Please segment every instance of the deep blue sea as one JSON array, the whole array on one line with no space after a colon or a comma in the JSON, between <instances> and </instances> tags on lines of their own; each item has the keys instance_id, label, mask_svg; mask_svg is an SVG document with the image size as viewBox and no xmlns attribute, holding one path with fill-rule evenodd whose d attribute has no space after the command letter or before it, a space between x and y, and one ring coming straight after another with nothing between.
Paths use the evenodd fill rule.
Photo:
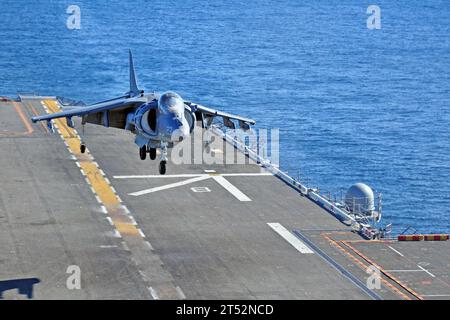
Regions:
<instances>
[{"instance_id":1,"label":"deep blue sea","mask_svg":"<svg viewBox=\"0 0 450 320\"><path fill-rule=\"evenodd\" d=\"M339 193L360 180L383 194L384 223L393 222L397 232L411 225L423 232L450 232L450 1L386 0L361 1L333 0L320 1L284 0L238 1L110 0L106 1L0 0L0 94L33 93L59 95L90 102L124 93L128 88L127 49L133 49L140 85L148 91L175 90L187 99L254 118L261 128L280 128L281 148L281 168L295 176L299 175L326 192ZM381 9L381 30L369 30L366 25L367 7L376 3ZM72 3L81 8L81 30L70 30L66 28L67 8Z\"/></svg>"}]
</instances>

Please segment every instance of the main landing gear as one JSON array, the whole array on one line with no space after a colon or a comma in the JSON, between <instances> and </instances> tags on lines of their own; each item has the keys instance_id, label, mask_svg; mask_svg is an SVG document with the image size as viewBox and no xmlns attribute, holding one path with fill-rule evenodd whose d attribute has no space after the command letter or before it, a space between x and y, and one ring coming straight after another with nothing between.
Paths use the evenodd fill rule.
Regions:
<instances>
[{"instance_id":1,"label":"main landing gear","mask_svg":"<svg viewBox=\"0 0 450 320\"><path fill-rule=\"evenodd\" d=\"M155 160L156 158L156 148L149 148L149 155L151 160Z\"/></svg>"},{"instance_id":2,"label":"main landing gear","mask_svg":"<svg viewBox=\"0 0 450 320\"><path fill-rule=\"evenodd\" d=\"M157 156L157 149L155 148L148 147L145 145L139 148L139 155L141 160L145 160L148 152L151 160L155 160ZM167 146L162 144L161 149L161 153L159 167L159 173L163 176L166 172L167 158ZM84 147L85 149L85 144Z\"/></svg>"},{"instance_id":3,"label":"main landing gear","mask_svg":"<svg viewBox=\"0 0 450 320\"><path fill-rule=\"evenodd\" d=\"M144 146L139 149L139 153L141 161L146 159L146 154L149 153L149 156L151 160L155 160L156 158L156 148L146 148L148 147L144 145Z\"/></svg>"},{"instance_id":4,"label":"main landing gear","mask_svg":"<svg viewBox=\"0 0 450 320\"><path fill-rule=\"evenodd\" d=\"M139 149L139 151L140 159L143 160L147 159L146 158L147 151L147 147L145 145L143 146Z\"/></svg>"}]
</instances>

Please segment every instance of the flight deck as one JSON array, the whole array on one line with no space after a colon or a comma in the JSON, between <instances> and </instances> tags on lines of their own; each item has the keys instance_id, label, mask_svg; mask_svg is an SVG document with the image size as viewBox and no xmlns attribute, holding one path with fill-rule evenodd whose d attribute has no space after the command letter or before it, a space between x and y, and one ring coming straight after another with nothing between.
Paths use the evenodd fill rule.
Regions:
<instances>
[{"instance_id":1,"label":"flight deck","mask_svg":"<svg viewBox=\"0 0 450 320\"><path fill-rule=\"evenodd\" d=\"M129 132L87 124L83 138L88 152L80 153L79 122L75 122L76 129L70 128L64 119L55 120L55 134L43 123L32 124L29 120L32 116L59 111L60 107L54 97L23 96L16 101L5 99L0 102L0 298L9 299L174 299L450 299L450 241L399 242L394 240L365 240L333 215L261 165L249 159L246 164L219 165L189 164L176 165L168 162L166 175L159 175L157 161L140 159L133 135ZM380 285L374 289L367 286L371 266L380 271ZM79 270L81 282L79 288L70 288L72 270ZM28 289L34 289L28 297L22 294ZM213 152L228 153L227 147Z\"/></svg>"}]
</instances>

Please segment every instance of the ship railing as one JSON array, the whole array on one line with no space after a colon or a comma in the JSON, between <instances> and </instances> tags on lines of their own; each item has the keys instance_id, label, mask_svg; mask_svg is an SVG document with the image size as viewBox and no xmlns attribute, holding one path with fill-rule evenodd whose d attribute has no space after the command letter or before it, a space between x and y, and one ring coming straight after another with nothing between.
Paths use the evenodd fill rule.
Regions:
<instances>
[{"instance_id":1,"label":"ship railing","mask_svg":"<svg viewBox=\"0 0 450 320\"><path fill-rule=\"evenodd\" d=\"M236 138L226 133L218 126L212 126L212 131L221 137L227 142L234 146L238 150L242 152L252 160L260 164L267 170L298 191L303 195L306 196L323 207L344 222L349 225L355 224L360 225L359 218L345 209L342 205L335 203L332 200L321 194L319 189L306 187L302 182L298 181L281 170L276 165L272 164L270 160L259 155L256 150L255 150Z\"/></svg>"}]
</instances>

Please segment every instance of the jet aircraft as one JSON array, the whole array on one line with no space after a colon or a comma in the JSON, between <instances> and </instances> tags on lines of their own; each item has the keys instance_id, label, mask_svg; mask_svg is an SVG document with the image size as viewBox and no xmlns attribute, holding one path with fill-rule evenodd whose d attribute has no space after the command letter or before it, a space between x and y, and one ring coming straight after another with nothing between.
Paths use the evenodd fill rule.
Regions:
<instances>
[{"instance_id":1,"label":"jet aircraft","mask_svg":"<svg viewBox=\"0 0 450 320\"><path fill-rule=\"evenodd\" d=\"M72 116L80 116L83 127L87 123L128 130L135 134L135 142L138 146L140 158L145 161L148 152L151 161L157 158L157 148L160 152L159 173L165 175L167 160L167 149L191 135L198 120L204 128L209 129L215 117L222 118L224 126L234 129L236 120L242 130L249 130L251 125L255 124L254 120L213 109L183 99L179 94L170 91L161 94L155 93L146 93L138 88L132 53L130 49L129 54L129 91L119 97L89 105L68 105L63 107L61 112L31 118L33 123L40 121L46 121L49 128L53 128L52 120L58 118L66 118L67 126L74 127ZM86 145L82 139L80 150L83 154L86 149Z\"/></svg>"}]
</instances>

